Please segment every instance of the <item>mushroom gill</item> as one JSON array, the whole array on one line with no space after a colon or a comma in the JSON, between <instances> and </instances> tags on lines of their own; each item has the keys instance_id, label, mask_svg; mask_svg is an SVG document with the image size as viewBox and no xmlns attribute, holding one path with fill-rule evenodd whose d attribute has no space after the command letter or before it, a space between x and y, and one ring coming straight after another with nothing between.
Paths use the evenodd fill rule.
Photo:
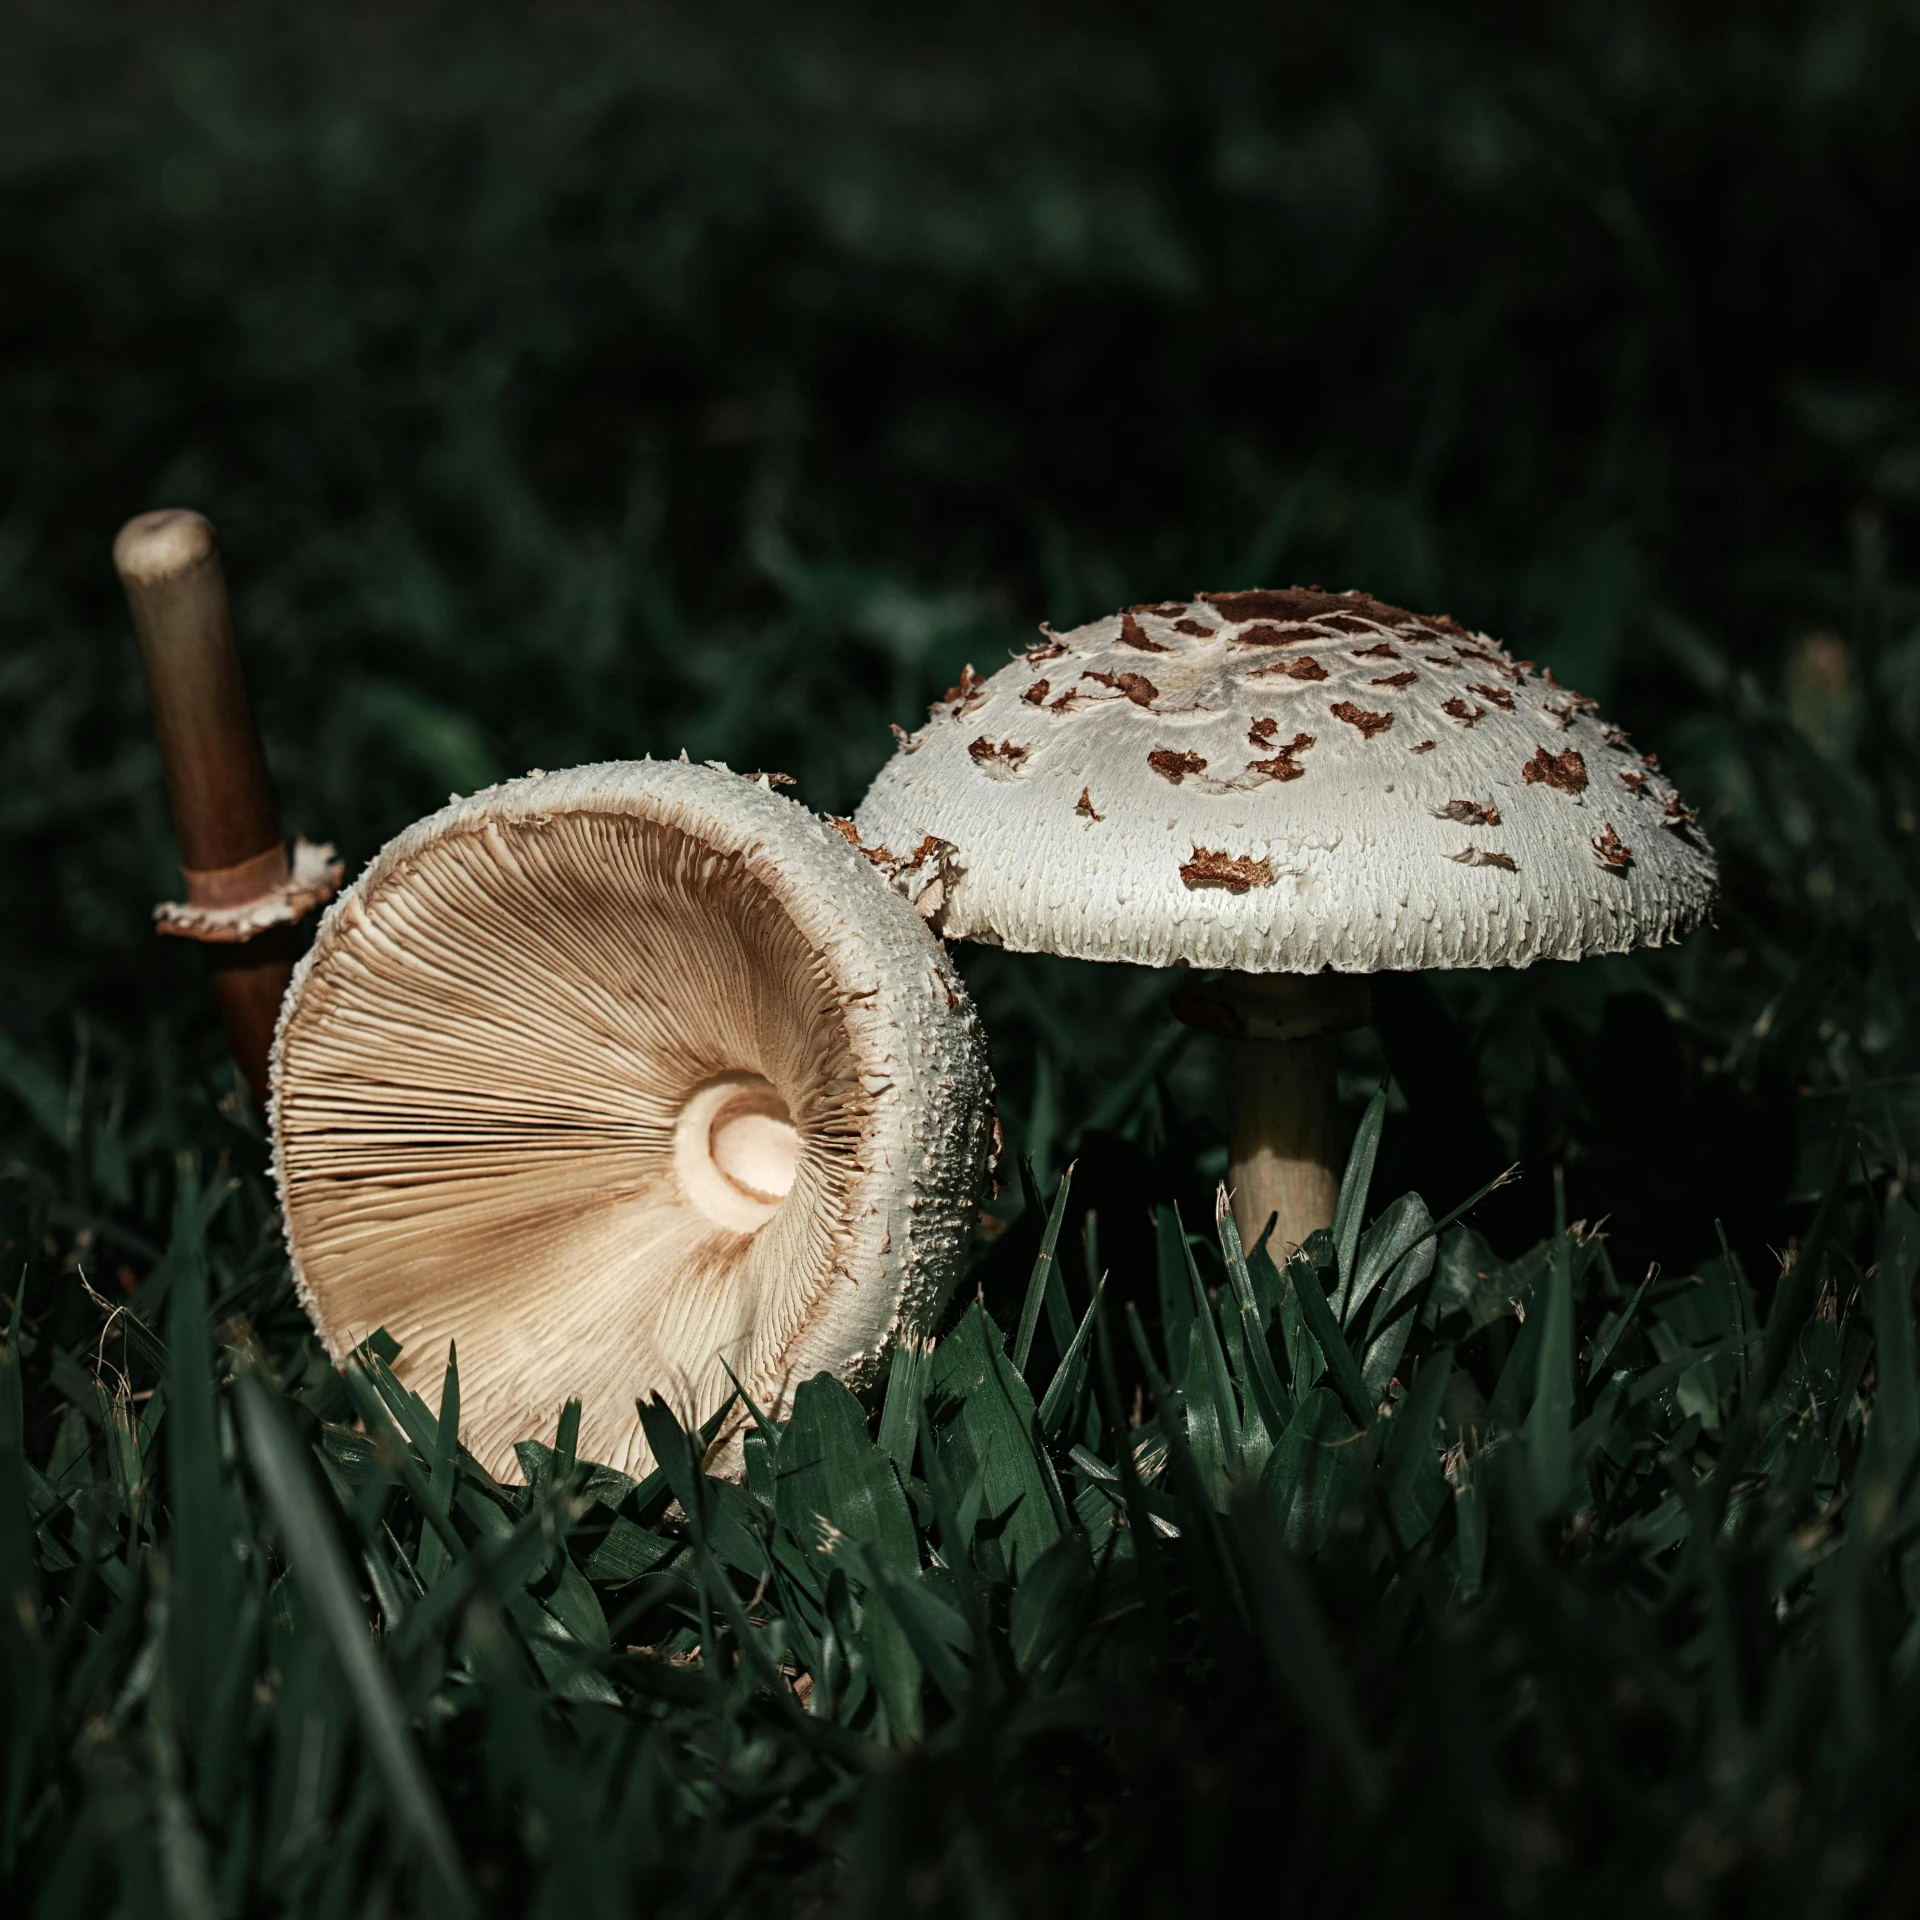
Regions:
<instances>
[{"instance_id":1,"label":"mushroom gill","mask_svg":"<svg viewBox=\"0 0 1920 1920\"><path fill-rule=\"evenodd\" d=\"M568 1396L583 1400L582 1452L631 1471L649 1463L634 1402L659 1389L688 1421L705 1419L728 1398L730 1369L765 1408L822 1368L857 1379L896 1333L925 1326L955 1272L986 1156L987 1080L979 1028L942 952L913 911L848 846L796 805L723 770L649 761L534 777L473 797L416 826L385 850L330 914L287 999L275 1052L275 1151L287 1236L304 1300L336 1358L382 1326L401 1344L399 1375L431 1402L452 1341L460 1357L463 1441L495 1472L512 1469L514 1441L547 1433Z\"/></svg>"}]
</instances>

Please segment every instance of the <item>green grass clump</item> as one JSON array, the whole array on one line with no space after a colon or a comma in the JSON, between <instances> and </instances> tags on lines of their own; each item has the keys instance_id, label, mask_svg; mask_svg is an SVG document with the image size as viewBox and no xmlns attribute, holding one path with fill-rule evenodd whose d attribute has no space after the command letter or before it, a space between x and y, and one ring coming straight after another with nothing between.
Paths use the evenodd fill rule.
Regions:
<instances>
[{"instance_id":1,"label":"green grass clump","mask_svg":"<svg viewBox=\"0 0 1920 1920\"><path fill-rule=\"evenodd\" d=\"M1315 1911L1468 1904L1603 1915L1656 1892L1675 1908L1841 1912L1906 1864L1920 1689L1920 1382L1912 1307L1920 1218L1906 1197L1832 1184L1786 1270L1759 1290L1730 1251L1688 1274L1623 1282L1595 1228L1572 1221L1514 1263L1412 1193L1373 1208L1383 1093L1363 1114L1333 1225L1284 1266L1241 1246L1223 1204L1209 1234L1158 1208L1154 1311L1117 1306L1088 1223L1083 1277L1060 1254L1071 1179L1061 1178L1013 1324L968 1301L927 1349L903 1348L871 1407L823 1374L778 1422L748 1408L743 1482L704 1471L707 1446L657 1396L640 1409L659 1467L641 1483L576 1457L577 1404L520 1451L525 1485L499 1485L458 1448L458 1361L450 1354L439 1418L395 1379L383 1337L336 1374L257 1268L267 1224L253 1183L180 1163L170 1242L150 1278L104 1313L84 1365L19 1293L0 1365L0 1653L7 1682L0 1875L34 1913L1184 1913L1245 1888Z\"/></svg>"}]
</instances>

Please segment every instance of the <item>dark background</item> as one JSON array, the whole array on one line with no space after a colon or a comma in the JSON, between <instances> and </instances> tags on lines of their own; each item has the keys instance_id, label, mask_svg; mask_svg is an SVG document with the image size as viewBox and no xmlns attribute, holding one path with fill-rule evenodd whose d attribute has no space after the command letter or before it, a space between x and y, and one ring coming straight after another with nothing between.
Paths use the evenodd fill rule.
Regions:
<instances>
[{"instance_id":1,"label":"dark background","mask_svg":"<svg viewBox=\"0 0 1920 1920\"><path fill-rule=\"evenodd\" d=\"M1620 1271L1704 1258L1720 1215L1757 1273L1797 1230L1838 1114L1870 1112L1870 1152L1904 1166L1916 1057L1913 751L1920 732L1913 542L1920 473L1920 12L1910 5L977 6L129 7L10 5L0 23L0 1057L9 1176L23 1178L104 1086L126 1151L98 1167L102 1209L163 1215L132 1172L157 1143L204 1136L245 1154L195 957L153 941L146 909L176 885L162 790L108 543L128 513L183 503L216 519L287 822L360 860L444 796L532 766L679 751L794 772L810 805L847 811L906 723L970 661L989 671L1034 629L1198 588L1318 581L1465 618L1602 700L1700 804L1728 882L1718 926L1678 952L1506 975L1383 982L1376 1030L1349 1050L1349 1095L1393 1075L1383 1194L1417 1183L1442 1207L1516 1157L1528 1173L1481 1216L1496 1241L1520 1247L1546 1224L1556 1162L1576 1213L1607 1218ZM1167 1033L1161 979L963 951L995 1045L1009 1134L1051 1175L1080 1144L1084 1192L1123 1239L1147 1176L1195 1193L1220 1158L1205 1046L1175 1044L1142 1103L1125 1076Z\"/></svg>"}]
</instances>

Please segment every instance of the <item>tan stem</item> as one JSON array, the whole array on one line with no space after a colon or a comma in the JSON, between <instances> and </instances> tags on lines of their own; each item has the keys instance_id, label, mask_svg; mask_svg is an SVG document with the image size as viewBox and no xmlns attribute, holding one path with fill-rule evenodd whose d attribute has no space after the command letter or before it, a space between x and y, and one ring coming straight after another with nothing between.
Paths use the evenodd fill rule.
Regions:
<instances>
[{"instance_id":1,"label":"tan stem","mask_svg":"<svg viewBox=\"0 0 1920 1920\"><path fill-rule=\"evenodd\" d=\"M1336 1132L1336 1040L1328 1035L1297 1041L1244 1040L1231 1043L1228 1079L1229 1180L1235 1222L1244 1245L1252 1247L1271 1216L1278 1216L1269 1250L1279 1262L1316 1229L1331 1225L1339 1181Z\"/></svg>"},{"instance_id":2,"label":"tan stem","mask_svg":"<svg viewBox=\"0 0 1920 1920\"><path fill-rule=\"evenodd\" d=\"M138 637L190 902L226 905L224 883L236 869L251 875L285 843L240 663L214 528L201 515L183 510L162 510L129 520L115 540L114 557ZM278 929L241 944L203 948L231 1050L257 1096L265 1099L270 1044L278 1008L290 975L293 947L290 929Z\"/></svg>"},{"instance_id":3,"label":"tan stem","mask_svg":"<svg viewBox=\"0 0 1920 1920\"><path fill-rule=\"evenodd\" d=\"M1337 1113L1337 1034L1367 1021L1368 999L1365 978L1347 975L1231 974L1209 985L1185 989L1174 998L1174 1012L1190 1024L1224 1036L1228 1049L1229 1180L1236 1228L1250 1248L1277 1214L1271 1248L1277 1260L1333 1219L1342 1152Z\"/></svg>"}]
</instances>

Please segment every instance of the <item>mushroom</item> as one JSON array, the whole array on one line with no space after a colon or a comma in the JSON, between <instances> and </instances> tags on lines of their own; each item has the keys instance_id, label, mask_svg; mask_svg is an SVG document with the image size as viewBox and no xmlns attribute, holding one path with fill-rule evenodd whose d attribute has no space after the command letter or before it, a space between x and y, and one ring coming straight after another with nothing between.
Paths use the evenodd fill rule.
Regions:
<instances>
[{"instance_id":1,"label":"mushroom","mask_svg":"<svg viewBox=\"0 0 1920 1920\"><path fill-rule=\"evenodd\" d=\"M450 1343L458 1343L464 1444L496 1474L513 1470L513 1442L550 1429L565 1400L580 1398L582 1453L633 1473L651 1464L634 1403L657 1389L691 1422L707 1419L739 1384L768 1413L822 1368L859 1384L895 1339L927 1331L955 1275L989 1161L989 1080L980 1026L946 955L918 916L839 835L761 781L709 766L644 761L529 775L450 805L391 841L329 911L287 994L272 1054L274 1167L299 1296L336 1361L382 1326L402 1347L396 1371L431 1402Z\"/></svg>"},{"instance_id":2,"label":"mushroom","mask_svg":"<svg viewBox=\"0 0 1920 1920\"><path fill-rule=\"evenodd\" d=\"M200 942L232 1052L256 1098L266 1098L268 1053L278 1009L292 970L295 924L334 895L343 874L330 846L285 840L239 656L215 528L204 516L187 509L161 509L136 516L121 527L112 549L139 643L186 884L187 901L162 903L153 910L159 932Z\"/></svg>"},{"instance_id":3,"label":"mushroom","mask_svg":"<svg viewBox=\"0 0 1920 1920\"><path fill-rule=\"evenodd\" d=\"M942 707L881 771L854 818L863 840L879 849L942 845L935 926L948 937L1099 960L1228 970L1223 980L1175 997L1181 1017L1231 1038L1229 1136L1235 1219L1249 1245L1277 1213L1276 1244L1286 1248L1331 1221L1337 1186L1334 1035L1367 1019L1364 976L1378 970L1514 966L1671 941L1703 917L1717 887L1713 854L1676 793L1583 698L1448 617L1423 618L1360 593L1295 589L1212 594L1132 609L1057 635ZM901 869L909 891L929 882L925 866ZM1030 697L1042 670L1048 696Z\"/></svg>"}]
</instances>

